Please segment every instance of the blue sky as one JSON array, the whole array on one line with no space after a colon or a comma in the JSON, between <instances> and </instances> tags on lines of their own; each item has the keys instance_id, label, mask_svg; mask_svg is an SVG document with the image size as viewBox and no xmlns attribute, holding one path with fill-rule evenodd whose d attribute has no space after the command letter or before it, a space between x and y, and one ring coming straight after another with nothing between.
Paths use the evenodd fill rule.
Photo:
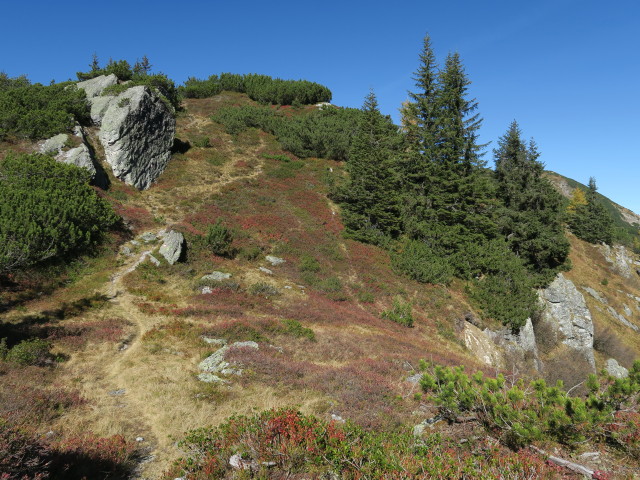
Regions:
<instances>
[{"instance_id":1,"label":"blue sky","mask_svg":"<svg viewBox=\"0 0 640 480\"><path fill-rule=\"evenodd\" d=\"M425 33L429 33L439 62L454 50L460 54L472 84L470 93L477 99L484 121L480 141L492 143L485 158L491 160L491 148L515 118L526 136L537 140L546 167L586 184L590 176L596 177L600 192L640 214L640 196L635 192L640 180L640 1L540 0L533 2L459 0L443 1L253 1L233 2L185 0L181 2L130 0L61 5L50 1L3 2L3 40L0 49L0 69L12 76L26 73L31 80L45 83L75 78L75 71L86 69L95 51L102 61L124 58L132 62L146 53L157 71L164 72L180 84L189 76L203 77L225 71L237 73L262 73L283 78L302 78L325 84L332 90L335 105L359 107L371 87L376 91L382 111L398 121L398 109L413 86L412 77Z\"/></svg>"}]
</instances>

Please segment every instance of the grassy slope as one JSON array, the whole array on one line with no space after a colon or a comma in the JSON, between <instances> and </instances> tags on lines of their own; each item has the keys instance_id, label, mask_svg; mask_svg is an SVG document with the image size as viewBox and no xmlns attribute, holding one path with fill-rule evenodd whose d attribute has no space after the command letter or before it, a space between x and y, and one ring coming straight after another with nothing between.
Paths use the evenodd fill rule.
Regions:
<instances>
[{"instance_id":1,"label":"grassy slope","mask_svg":"<svg viewBox=\"0 0 640 480\"><path fill-rule=\"evenodd\" d=\"M172 227L185 233L189 247L186 263L156 267L145 261L134 271L126 274L145 251L159 248L159 243L129 245L134 256L115 255L120 239L99 257L85 260L67 286L25 302L5 315L15 325L60 329L54 348L70 357L39 383L76 392L87 400L83 405L70 404L63 415L38 422L41 431L53 430L63 436L89 429L100 435L124 434L129 440L141 435L155 458L142 466L147 477L156 478L179 453L172 439L189 428L218 423L230 415L279 406L298 405L302 411L329 419L333 413L373 428L395 428L402 424L413 425L429 415L429 408L417 394L417 387L404 381L421 358L448 365L466 364L471 370L481 366L456 339L455 322L469 310L461 284L447 288L421 285L392 274L388 255L381 249L342 239L339 211L326 197L331 178L343 174L339 163L315 158L287 163L266 158L262 154L284 153L271 136L252 130L233 139L207 117L219 107L250 102L244 95L226 93L210 99L188 101L178 120L178 138L194 143L208 136L211 147L196 147L176 156L153 188L140 193L114 180L106 195L133 228L133 235ZM245 366L245 374L220 388L196 381L197 363L215 349L201 341L201 334L233 340L259 339L261 350L236 352L233 357ZM600 279L607 275L610 281L605 293L618 309L624 299L619 290L640 296L639 286L613 277L603 258L590 246L572 238L574 270L567 275L576 282L603 291ZM236 259L219 258L203 249L199 237L219 218L236 231ZM414 305L415 327L410 329L379 318L397 296ZM197 287L200 277L215 270L231 273L237 288L216 288L213 294L201 295ZM295 320L314 331L315 342L286 327L284 320ZM60 315L43 314L94 296L98 300ZM251 294L263 282L276 288L277 295ZM266 254L281 256L287 262L274 268L263 260ZM317 259L320 269L301 269L304 257ZM640 341L620 330L628 345L640 352ZM610 317L598 314L595 321L620 329ZM85 329L73 337L69 332L75 324ZM29 385L37 383L31 374L23 376ZM261 265L274 271L272 276L258 270ZM20 371L9 372L19 385ZM123 388L124 395L109 394Z\"/></svg>"}]
</instances>

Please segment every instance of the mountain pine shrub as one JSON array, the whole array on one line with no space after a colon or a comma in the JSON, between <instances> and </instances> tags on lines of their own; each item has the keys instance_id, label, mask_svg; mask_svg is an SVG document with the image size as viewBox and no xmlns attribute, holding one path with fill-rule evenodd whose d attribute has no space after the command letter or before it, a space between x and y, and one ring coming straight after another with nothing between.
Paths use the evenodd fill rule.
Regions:
<instances>
[{"instance_id":1,"label":"mountain pine shrub","mask_svg":"<svg viewBox=\"0 0 640 480\"><path fill-rule=\"evenodd\" d=\"M103 238L106 231L114 225L118 219L109 204L102 200L89 185L89 173L84 169L57 162L48 156L36 154L8 155L0 164L0 234L0 273L29 266L51 258L60 258L95 245Z\"/></svg>"}]
</instances>

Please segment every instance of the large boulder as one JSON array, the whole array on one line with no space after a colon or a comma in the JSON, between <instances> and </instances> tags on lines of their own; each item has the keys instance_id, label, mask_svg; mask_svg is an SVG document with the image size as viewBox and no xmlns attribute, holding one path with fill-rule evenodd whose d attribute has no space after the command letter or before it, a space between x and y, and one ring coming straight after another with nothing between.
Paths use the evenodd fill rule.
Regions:
<instances>
[{"instance_id":1,"label":"large boulder","mask_svg":"<svg viewBox=\"0 0 640 480\"><path fill-rule=\"evenodd\" d=\"M112 98L102 120L99 138L104 148L106 161L112 168L114 175L128 184L140 189L147 189L164 170L170 158L175 132L176 125L172 110L155 92L145 86L135 86Z\"/></svg>"},{"instance_id":2,"label":"large boulder","mask_svg":"<svg viewBox=\"0 0 640 480\"><path fill-rule=\"evenodd\" d=\"M495 331L486 328L483 333L493 340L494 343L502 348L506 357L506 362L508 366L522 368L533 371L539 371L541 368L541 364L532 321L529 317L523 326L516 332L509 328L505 328Z\"/></svg>"},{"instance_id":3,"label":"large boulder","mask_svg":"<svg viewBox=\"0 0 640 480\"><path fill-rule=\"evenodd\" d=\"M112 74L107 76L103 75L86 81L80 82L76 84L77 88L83 89L85 93L90 106L90 113L92 120L95 124L100 124L104 114L114 97L112 96L101 96L106 88L117 84L118 82L116 75Z\"/></svg>"},{"instance_id":4,"label":"large boulder","mask_svg":"<svg viewBox=\"0 0 640 480\"><path fill-rule=\"evenodd\" d=\"M184 236L180 233L172 230L165 235L163 245L160 247L159 252L166 260L171 265L175 264L180 258L182 256L184 244Z\"/></svg>"},{"instance_id":5,"label":"large boulder","mask_svg":"<svg viewBox=\"0 0 640 480\"><path fill-rule=\"evenodd\" d=\"M540 291L539 295L542 306L542 317L540 321L545 323L548 329L552 331L558 342L563 344L570 349L580 353L595 372L595 362L593 348L594 327L591 315L583 296L571 281L559 274L553 282L545 289Z\"/></svg>"}]
</instances>

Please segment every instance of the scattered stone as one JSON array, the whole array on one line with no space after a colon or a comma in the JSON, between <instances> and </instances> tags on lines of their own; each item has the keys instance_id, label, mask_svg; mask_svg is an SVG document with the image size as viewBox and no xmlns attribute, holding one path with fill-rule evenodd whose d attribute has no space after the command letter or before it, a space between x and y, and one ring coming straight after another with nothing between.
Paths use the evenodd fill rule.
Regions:
<instances>
[{"instance_id":1,"label":"scattered stone","mask_svg":"<svg viewBox=\"0 0 640 480\"><path fill-rule=\"evenodd\" d=\"M601 303L606 305L608 303L607 299L600 295L600 293L589 287L584 287L584 290L591 296L597 300Z\"/></svg>"},{"instance_id":2,"label":"scattered stone","mask_svg":"<svg viewBox=\"0 0 640 480\"><path fill-rule=\"evenodd\" d=\"M204 286L203 288L202 286L201 293L204 294L209 294L213 293L213 289L212 288L208 286Z\"/></svg>"},{"instance_id":3,"label":"scattered stone","mask_svg":"<svg viewBox=\"0 0 640 480\"><path fill-rule=\"evenodd\" d=\"M196 377L201 381L207 383L218 383L222 384L227 383L226 381L216 375L212 373L204 372L205 373L201 373Z\"/></svg>"},{"instance_id":4,"label":"scattered stone","mask_svg":"<svg viewBox=\"0 0 640 480\"><path fill-rule=\"evenodd\" d=\"M120 253L123 255L127 256L131 256L132 254L131 248L127 246L123 246L120 250Z\"/></svg>"},{"instance_id":5,"label":"scattered stone","mask_svg":"<svg viewBox=\"0 0 640 480\"><path fill-rule=\"evenodd\" d=\"M245 460L238 454L233 454L229 460L229 464L232 468L240 470L255 470L258 468L258 464L253 460Z\"/></svg>"},{"instance_id":6,"label":"scattered stone","mask_svg":"<svg viewBox=\"0 0 640 480\"><path fill-rule=\"evenodd\" d=\"M288 285L286 285L282 288L287 289L292 289L292 286Z\"/></svg>"},{"instance_id":7,"label":"scattered stone","mask_svg":"<svg viewBox=\"0 0 640 480\"><path fill-rule=\"evenodd\" d=\"M126 393L126 389L122 388L124 389L119 389L108 392L109 395L112 396L121 396L125 394Z\"/></svg>"},{"instance_id":8,"label":"scattered stone","mask_svg":"<svg viewBox=\"0 0 640 480\"><path fill-rule=\"evenodd\" d=\"M101 121L99 138L104 148L106 162L111 166L115 176L126 183L140 189L147 189L164 170L170 159L175 133L176 123L173 112L164 102L156 92L145 86L134 86L109 101Z\"/></svg>"},{"instance_id":9,"label":"scattered stone","mask_svg":"<svg viewBox=\"0 0 640 480\"><path fill-rule=\"evenodd\" d=\"M184 236L180 233L172 230L165 235L163 245L160 247L159 252L167 261L171 265L173 265L181 258L184 244Z\"/></svg>"},{"instance_id":10,"label":"scattered stone","mask_svg":"<svg viewBox=\"0 0 640 480\"><path fill-rule=\"evenodd\" d=\"M546 289L539 291L540 300L543 306L542 321L546 322L548 326L560 334L559 340L570 348L579 351L589 363L595 373L595 362L593 348L594 327L591 315L583 296L571 281L565 278L561 273Z\"/></svg>"},{"instance_id":11,"label":"scattered stone","mask_svg":"<svg viewBox=\"0 0 640 480\"><path fill-rule=\"evenodd\" d=\"M135 246L139 245L141 243L136 240L132 240L130 243Z\"/></svg>"},{"instance_id":12,"label":"scattered stone","mask_svg":"<svg viewBox=\"0 0 640 480\"><path fill-rule=\"evenodd\" d=\"M339 415L331 413L331 419L336 422L341 423L345 423L346 421L344 418Z\"/></svg>"},{"instance_id":13,"label":"scattered stone","mask_svg":"<svg viewBox=\"0 0 640 480\"><path fill-rule=\"evenodd\" d=\"M223 346L227 344L227 341L224 339L214 338L203 336L201 338L205 343L215 345Z\"/></svg>"},{"instance_id":14,"label":"scattered stone","mask_svg":"<svg viewBox=\"0 0 640 480\"><path fill-rule=\"evenodd\" d=\"M271 345L269 345L269 348L271 348L279 352L280 353L284 353L284 349L282 347Z\"/></svg>"},{"instance_id":15,"label":"scattered stone","mask_svg":"<svg viewBox=\"0 0 640 480\"><path fill-rule=\"evenodd\" d=\"M626 378L628 375L628 369L620 365L617 360L612 358L607 360L605 368L608 374L616 378Z\"/></svg>"},{"instance_id":16,"label":"scattered stone","mask_svg":"<svg viewBox=\"0 0 640 480\"><path fill-rule=\"evenodd\" d=\"M230 348L248 348L259 349L259 346L257 342L253 341L243 341L241 342L236 342L231 345Z\"/></svg>"},{"instance_id":17,"label":"scattered stone","mask_svg":"<svg viewBox=\"0 0 640 480\"><path fill-rule=\"evenodd\" d=\"M582 460L595 460L599 458L601 454L599 453L601 452L585 452L578 456Z\"/></svg>"},{"instance_id":18,"label":"scattered stone","mask_svg":"<svg viewBox=\"0 0 640 480\"><path fill-rule=\"evenodd\" d=\"M150 254L149 255L149 260L156 266L160 266L161 264L161 263L157 258Z\"/></svg>"},{"instance_id":19,"label":"scattered stone","mask_svg":"<svg viewBox=\"0 0 640 480\"><path fill-rule=\"evenodd\" d=\"M205 275L201 277L201 281L221 281L229 279L233 276L229 273L224 273L219 271L215 271L210 274Z\"/></svg>"},{"instance_id":20,"label":"scattered stone","mask_svg":"<svg viewBox=\"0 0 640 480\"><path fill-rule=\"evenodd\" d=\"M144 437L138 436L140 437L136 437L136 442L142 442L144 441Z\"/></svg>"},{"instance_id":21,"label":"scattered stone","mask_svg":"<svg viewBox=\"0 0 640 480\"><path fill-rule=\"evenodd\" d=\"M616 312L616 311L613 307L609 306L607 310L611 316L612 316L621 323L628 327L637 332L640 331L639 327L632 323L623 316Z\"/></svg>"},{"instance_id":22,"label":"scattered stone","mask_svg":"<svg viewBox=\"0 0 640 480\"><path fill-rule=\"evenodd\" d=\"M273 271L264 267L260 266L259 269L262 272L268 275L273 275Z\"/></svg>"},{"instance_id":23,"label":"scattered stone","mask_svg":"<svg viewBox=\"0 0 640 480\"><path fill-rule=\"evenodd\" d=\"M417 373L410 376L406 379L407 382L413 384L413 385L417 385L422 377L422 374L418 373Z\"/></svg>"},{"instance_id":24,"label":"scattered stone","mask_svg":"<svg viewBox=\"0 0 640 480\"><path fill-rule=\"evenodd\" d=\"M623 305L623 309L626 315L628 316L632 316L633 314L633 312L629 306L625 305Z\"/></svg>"},{"instance_id":25,"label":"scattered stone","mask_svg":"<svg viewBox=\"0 0 640 480\"><path fill-rule=\"evenodd\" d=\"M61 152L66 145L69 139L68 135L64 133L61 133L50 138L44 141L40 146L39 151L44 154L49 153L57 153Z\"/></svg>"},{"instance_id":26,"label":"scattered stone","mask_svg":"<svg viewBox=\"0 0 640 480\"><path fill-rule=\"evenodd\" d=\"M140 236L140 239L145 243L149 243L153 242L157 240L157 236L154 233L150 232L146 232Z\"/></svg>"},{"instance_id":27,"label":"scattered stone","mask_svg":"<svg viewBox=\"0 0 640 480\"><path fill-rule=\"evenodd\" d=\"M286 262L284 259L275 256L269 255L265 257L266 261L270 263L273 267L274 266L280 265Z\"/></svg>"}]
</instances>

